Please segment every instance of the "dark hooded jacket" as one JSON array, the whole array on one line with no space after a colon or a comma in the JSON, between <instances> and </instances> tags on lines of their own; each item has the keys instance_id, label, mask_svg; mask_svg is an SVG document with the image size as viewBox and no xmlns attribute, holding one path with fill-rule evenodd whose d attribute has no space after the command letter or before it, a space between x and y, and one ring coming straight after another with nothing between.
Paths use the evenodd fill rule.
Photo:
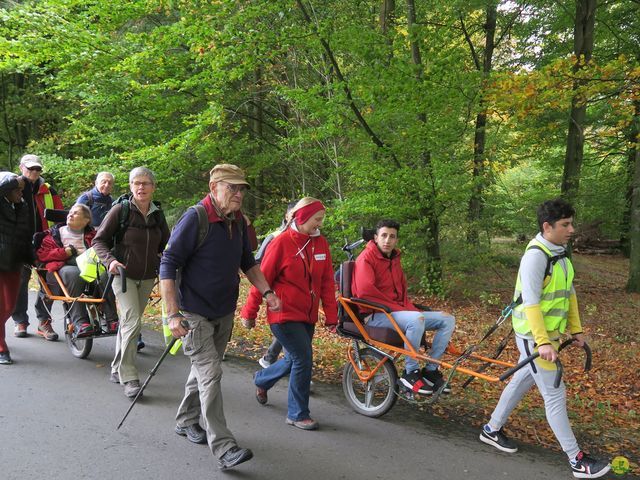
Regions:
<instances>
[{"instance_id":1,"label":"dark hooded jacket","mask_svg":"<svg viewBox=\"0 0 640 480\"><path fill-rule=\"evenodd\" d=\"M29 222L29 214L27 206L23 199L22 203L14 204L8 201L5 196L18 187L18 176L9 172L0 172L0 271L19 271L23 265L33 263L32 234Z\"/></svg>"}]
</instances>

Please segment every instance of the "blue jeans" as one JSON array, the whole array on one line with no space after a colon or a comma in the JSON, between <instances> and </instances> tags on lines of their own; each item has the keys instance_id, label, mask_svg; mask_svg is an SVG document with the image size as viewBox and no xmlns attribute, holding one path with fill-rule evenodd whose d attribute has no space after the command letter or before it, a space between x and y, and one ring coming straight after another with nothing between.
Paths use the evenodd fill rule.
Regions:
<instances>
[{"instance_id":1,"label":"blue jeans","mask_svg":"<svg viewBox=\"0 0 640 480\"><path fill-rule=\"evenodd\" d=\"M397 311L390 313L413 347L418 350L423 336L426 330L436 330L429 356L435 359L441 358L449 342L455 326L455 319L452 315L439 311ZM375 313L369 317L367 325L377 327L394 328L391 322L384 313ZM419 368L418 362L413 358L405 356L405 372L411 372ZM437 370L438 365L433 363L426 364L427 370Z\"/></svg>"},{"instance_id":2,"label":"blue jeans","mask_svg":"<svg viewBox=\"0 0 640 480\"><path fill-rule=\"evenodd\" d=\"M288 402L288 408L287 417L292 420L298 421L310 418L309 406L309 393L313 361L312 342L315 326L304 322L288 322L279 324L270 324L272 332L285 349L285 356L267 368L257 372L255 376L255 385L268 390L281 378L289 375Z\"/></svg>"}]
</instances>

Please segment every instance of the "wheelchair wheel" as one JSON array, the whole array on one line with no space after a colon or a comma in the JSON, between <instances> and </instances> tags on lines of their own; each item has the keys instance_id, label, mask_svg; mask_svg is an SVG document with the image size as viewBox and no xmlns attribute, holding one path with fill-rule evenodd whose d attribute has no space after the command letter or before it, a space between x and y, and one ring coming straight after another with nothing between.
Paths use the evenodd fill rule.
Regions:
<instances>
[{"instance_id":1,"label":"wheelchair wheel","mask_svg":"<svg viewBox=\"0 0 640 480\"><path fill-rule=\"evenodd\" d=\"M64 321L64 327L66 343L74 357L84 359L89 355L93 344L93 338L89 337L83 338L77 338L74 334L74 327L68 314L65 314ZM94 322L91 318L91 311L88 309L91 321Z\"/></svg>"},{"instance_id":2,"label":"wheelchair wheel","mask_svg":"<svg viewBox=\"0 0 640 480\"><path fill-rule=\"evenodd\" d=\"M350 361L344 368L342 381L344 394L352 407L356 412L369 417L379 417L390 411L397 399L397 373L393 361L387 360L379 369L371 380L365 383L361 381ZM373 369L385 357L369 348L364 348L359 351L363 369Z\"/></svg>"}]
</instances>

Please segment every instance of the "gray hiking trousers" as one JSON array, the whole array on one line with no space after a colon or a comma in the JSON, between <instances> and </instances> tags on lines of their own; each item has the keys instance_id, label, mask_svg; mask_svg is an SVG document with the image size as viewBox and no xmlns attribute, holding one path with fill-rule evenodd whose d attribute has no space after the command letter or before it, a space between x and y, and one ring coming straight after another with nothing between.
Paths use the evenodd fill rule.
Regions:
<instances>
[{"instance_id":1,"label":"gray hiking trousers","mask_svg":"<svg viewBox=\"0 0 640 480\"><path fill-rule=\"evenodd\" d=\"M530 388L535 384L543 397L546 416L548 422L563 450L572 461L580 450L568 419L566 403L566 389L563 380L557 389L554 385L556 370L542 368L536 360L515 373L503 392L491 416L489 426L495 431L505 425L510 414ZM534 341L515 336L520 355L519 361L523 360L534 352Z\"/></svg>"}]
</instances>

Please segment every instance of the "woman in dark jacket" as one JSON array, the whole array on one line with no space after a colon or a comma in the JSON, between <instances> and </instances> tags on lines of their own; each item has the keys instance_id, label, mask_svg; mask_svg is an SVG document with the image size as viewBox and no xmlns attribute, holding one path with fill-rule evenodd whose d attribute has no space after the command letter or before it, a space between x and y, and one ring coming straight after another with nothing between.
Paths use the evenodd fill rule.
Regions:
<instances>
[{"instance_id":1,"label":"woman in dark jacket","mask_svg":"<svg viewBox=\"0 0 640 480\"><path fill-rule=\"evenodd\" d=\"M107 214L94 239L93 245L99 257L110 273L118 275L118 266L124 268L126 276L126 293L122 289L122 279L118 276L114 278L113 287L120 309L120 326L117 337L115 356L111 365L111 382L123 384L125 396L134 398L140 390L139 374L135 364L137 353L137 339L141 329L141 319L156 278L161 254L167 243L170 233L164 216L158 205L152 201L156 185L155 177L152 171L144 167L137 167L131 171L129 176L131 195L121 199Z\"/></svg>"},{"instance_id":2,"label":"woman in dark jacket","mask_svg":"<svg viewBox=\"0 0 640 480\"><path fill-rule=\"evenodd\" d=\"M31 247L31 232L29 224L29 215L23 199L24 177L8 172L0 172L0 364L7 365L13 363L5 339L5 323L11 315L14 309L18 295L21 273L24 265L33 263L33 253Z\"/></svg>"}]
</instances>

